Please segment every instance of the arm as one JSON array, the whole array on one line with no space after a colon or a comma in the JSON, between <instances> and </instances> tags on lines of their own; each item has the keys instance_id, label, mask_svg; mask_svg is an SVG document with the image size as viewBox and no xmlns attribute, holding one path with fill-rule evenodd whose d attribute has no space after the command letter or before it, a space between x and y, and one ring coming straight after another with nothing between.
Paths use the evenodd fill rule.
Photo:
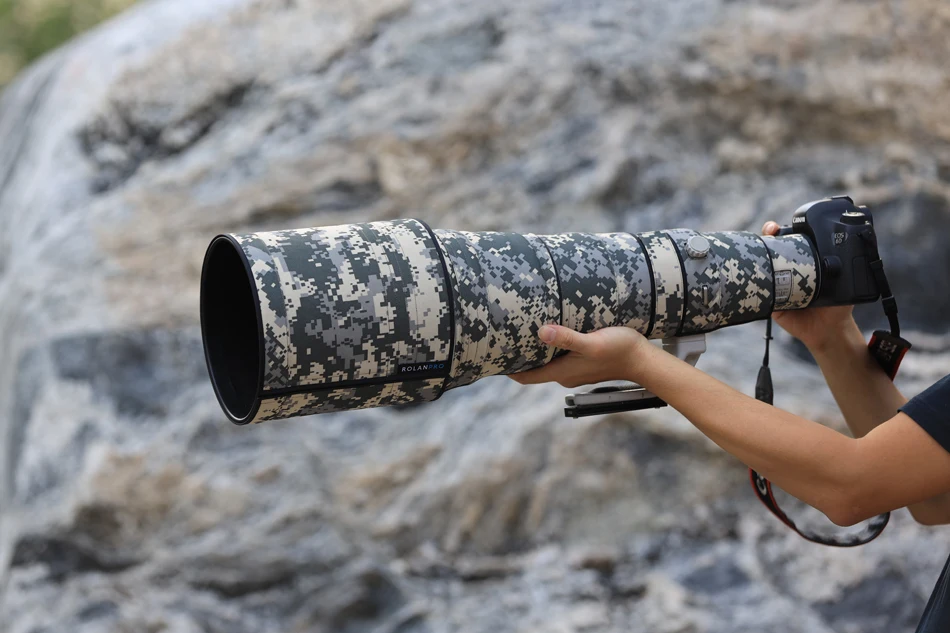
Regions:
<instances>
[{"instance_id":1,"label":"arm","mask_svg":"<svg viewBox=\"0 0 950 633\"><path fill-rule=\"evenodd\" d=\"M950 491L950 455L910 418L900 412L859 439L850 438L821 425L761 403L730 388L649 344L649 350L640 357L644 364L632 378L668 402L720 446L794 496L824 512L831 520L840 525L850 525L886 511L919 503Z\"/></svg>"},{"instance_id":2,"label":"arm","mask_svg":"<svg viewBox=\"0 0 950 633\"><path fill-rule=\"evenodd\" d=\"M874 429L897 414L897 408L907 403L906 399L868 353L865 339L853 318L851 307L831 307L789 312L779 312L774 315L775 321L791 334L803 342L814 357L854 437L863 438ZM926 525L950 523L950 495L944 494L907 506L916 521ZM762 229L764 234L776 234L780 228L775 222L767 222Z\"/></svg>"},{"instance_id":3,"label":"arm","mask_svg":"<svg viewBox=\"0 0 950 633\"><path fill-rule=\"evenodd\" d=\"M820 369L854 437L863 437L886 420L892 417L907 400L869 354L864 336L853 319L849 318L822 342L808 346Z\"/></svg>"},{"instance_id":4,"label":"arm","mask_svg":"<svg viewBox=\"0 0 950 633\"><path fill-rule=\"evenodd\" d=\"M549 343L573 352L543 367L513 377L524 384L555 380L568 387L620 378L637 382L668 402L717 444L791 494L824 512L835 523L846 526L888 510L910 505L950 492L950 455L909 417L899 413L860 439L850 438L819 424L754 400L652 345L636 332L625 328L610 328L590 334L580 334L559 326L542 327L542 334L551 337Z\"/></svg>"},{"instance_id":5,"label":"arm","mask_svg":"<svg viewBox=\"0 0 950 633\"><path fill-rule=\"evenodd\" d=\"M841 329L826 339L809 347L854 437L864 438L880 425L890 419L907 400L868 353L864 336L853 320L849 318ZM950 524L950 494L940 494L934 497L907 506L915 520L924 525Z\"/></svg>"}]
</instances>

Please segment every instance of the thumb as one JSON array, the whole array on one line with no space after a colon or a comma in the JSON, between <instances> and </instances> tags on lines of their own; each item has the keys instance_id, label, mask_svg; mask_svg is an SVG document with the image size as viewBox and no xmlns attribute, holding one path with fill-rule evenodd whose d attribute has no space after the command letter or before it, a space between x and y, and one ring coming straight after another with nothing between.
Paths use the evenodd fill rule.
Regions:
<instances>
[{"instance_id":1,"label":"thumb","mask_svg":"<svg viewBox=\"0 0 950 633\"><path fill-rule=\"evenodd\" d=\"M569 328L557 325L545 325L539 331L539 338L544 342L555 347L572 351L583 352L589 348L588 335L577 332Z\"/></svg>"}]
</instances>

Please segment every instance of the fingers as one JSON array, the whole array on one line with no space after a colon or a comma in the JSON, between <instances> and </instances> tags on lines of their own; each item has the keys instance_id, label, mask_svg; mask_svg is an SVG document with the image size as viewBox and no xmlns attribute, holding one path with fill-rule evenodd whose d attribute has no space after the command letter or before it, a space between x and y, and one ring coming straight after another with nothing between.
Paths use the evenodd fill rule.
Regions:
<instances>
[{"instance_id":1,"label":"fingers","mask_svg":"<svg viewBox=\"0 0 950 633\"><path fill-rule=\"evenodd\" d=\"M584 353L591 347L589 336L559 325L544 325L539 332L539 336L542 341L557 348Z\"/></svg>"},{"instance_id":2,"label":"fingers","mask_svg":"<svg viewBox=\"0 0 950 633\"><path fill-rule=\"evenodd\" d=\"M565 327L557 325L545 325L540 328L538 336L546 344L562 349L577 352L588 349L590 345L585 335ZM549 382L560 382L563 377L563 365L567 357L553 359L554 360L542 367L508 375L511 379L523 385L538 384Z\"/></svg>"},{"instance_id":3,"label":"fingers","mask_svg":"<svg viewBox=\"0 0 950 633\"><path fill-rule=\"evenodd\" d=\"M538 384L560 380L561 368L565 357L561 357L553 361L542 367L509 375L509 378L523 385Z\"/></svg>"},{"instance_id":4,"label":"fingers","mask_svg":"<svg viewBox=\"0 0 950 633\"><path fill-rule=\"evenodd\" d=\"M762 235L775 235L780 231L780 227L777 222L771 221L767 221L762 228Z\"/></svg>"}]
</instances>

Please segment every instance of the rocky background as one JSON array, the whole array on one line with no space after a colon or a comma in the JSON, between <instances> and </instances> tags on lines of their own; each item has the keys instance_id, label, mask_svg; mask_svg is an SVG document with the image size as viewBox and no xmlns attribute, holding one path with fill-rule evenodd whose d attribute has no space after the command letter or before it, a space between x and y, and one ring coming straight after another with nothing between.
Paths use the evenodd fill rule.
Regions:
<instances>
[{"instance_id":1,"label":"rocky background","mask_svg":"<svg viewBox=\"0 0 950 633\"><path fill-rule=\"evenodd\" d=\"M675 633L888 633L912 631L950 546L946 531L920 527L902 510L878 542L852 551L810 546L778 523L752 498L744 469L671 411L570 421L560 417L563 389L490 378L426 406L353 412L238 429L226 423L207 380L197 327L198 275L205 245L218 232L265 230L409 216L449 229L636 231L676 227L757 230L765 219L787 220L799 203L845 191L875 210L887 263L915 349L906 361L900 383L911 394L948 371L950 180L950 5L940 0L157 0L144 3L35 64L3 92L0 108L0 562L3 633L257 633L622 632ZM781 334L774 359L778 405L844 428L807 354ZM714 334L700 366L749 393L760 358L762 326L750 325ZM859 311L868 328L884 324L876 307Z\"/></svg>"},{"instance_id":2,"label":"rocky background","mask_svg":"<svg viewBox=\"0 0 950 633\"><path fill-rule=\"evenodd\" d=\"M136 0L0 0L0 88L12 80L21 69L50 50L133 4Z\"/></svg>"}]
</instances>

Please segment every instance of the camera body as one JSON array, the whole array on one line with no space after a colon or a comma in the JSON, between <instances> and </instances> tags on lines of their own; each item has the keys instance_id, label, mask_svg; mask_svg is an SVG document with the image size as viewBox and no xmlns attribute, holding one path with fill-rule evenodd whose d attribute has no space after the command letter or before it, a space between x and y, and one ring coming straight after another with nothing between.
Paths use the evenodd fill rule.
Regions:
<instances>
[{"instance_id":1,"label":"camera body","mask_svg":"<svg viewBox=\"0 0 950 633\"><path fill-rule=\"evenodd\" d=\"M875 302L880 298L880 290L875 281L871 266L872 262L879 261L871 212L864 206L856 206L850 197L840 196L807 203L794 212L791 226L782 227L778 235L804 234L814 246L819 273L818 280L819 290L810 307L845 305Z\"/></svg>"}]
</instances>

